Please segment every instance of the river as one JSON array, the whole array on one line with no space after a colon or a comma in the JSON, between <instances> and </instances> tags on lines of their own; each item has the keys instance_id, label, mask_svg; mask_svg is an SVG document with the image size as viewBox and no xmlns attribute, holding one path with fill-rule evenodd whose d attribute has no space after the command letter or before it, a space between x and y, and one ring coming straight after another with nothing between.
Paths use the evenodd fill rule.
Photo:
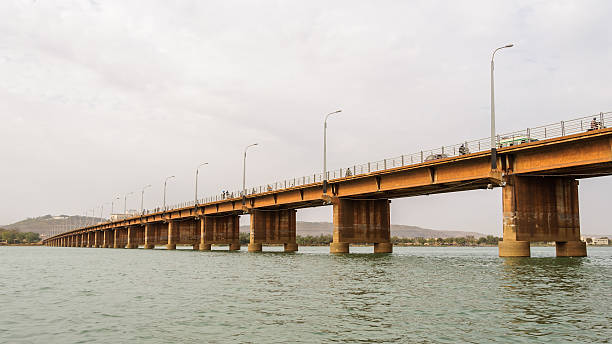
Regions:
<instances>
[{"instance_id":1,"label":"river","mask_svg":"<svg viewBox=\"0 0 612 344\"><path fill-rule=\"evenodd\" d=\"M274 252L255 253L218 251L202 252L180 249L175 251L44 247L0 247L0 343L184 343L188 342L227 343L329 343L333 342L456 343L611 342L612 335L612 247L588 247L588 258L554 258L554 247L532 247L532 258L499 259L497 248L439 247L395 247L393 255L373 255L371 247L352 247L350 255L330 256L328 247L301 247L297 254ZM276 246L265 250L282 250Z\"/></svg>"}]
</instances>

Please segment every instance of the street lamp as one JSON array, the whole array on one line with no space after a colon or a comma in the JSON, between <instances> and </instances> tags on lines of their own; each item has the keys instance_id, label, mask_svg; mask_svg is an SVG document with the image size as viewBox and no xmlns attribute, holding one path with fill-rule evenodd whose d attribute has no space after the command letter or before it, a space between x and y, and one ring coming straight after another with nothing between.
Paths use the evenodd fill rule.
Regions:
<instances>
[{"instance_id":1,"label":"street lamp","mask_svg":"<svg viewBox=\"0 0 612 344\"><path fill-rule=\"evenodd\" d=\"M164 186L163 201L164 211L166 207L166 191L167 181L172 178L175 178L175 176L173 175L168 177L165 179Z\"/></svg>"},{"instance_id":2,"label":"street lamp","mask_svg":"<svg viewBox=\"0 0 612 344\"><path fill-rule=\"evenodd\" d=\"M513 47L513 44L510 44L494 49L491 60L491 166L492 170L497 170L496 161L496 144L495 121L495 113L494 90L494 61L495 53L499 50Z\"/></svg>"},{"instance_id":3,"label":"street lamp","mask_svg":"<svg viewBox=\"0 0 612 344\"><path fill-rule=\"evenodd\" d=\"M150 184L145 186L144 186L141 191L141 206L140 211L142 215L144 209L143 207L144 193L145 189L151 187L152 185Z\"/></svg>"},{"instance_id":4,"label":"street lamp","mask_svg":"<svg viewBox=\"0 0 612 344\"><path fill-rule=\"evenodd\" d=\"M206 162L201 164L196 168L195 179L195 201L194 205L197 205L198 201L198 180L199 168L205 165L208 165L208 163Z\"/></svg>"},{"instance_id":5,"label":"street lamp","mask_svg":"<svg viewBox=\"0 0 612 344\"><path fill-rule=\"evenodd\" d=\"M125 193L124 200L124 215L127 214L127 205L126 207L127 201L127 197L128 195L132 195L133 193L134 192L130 192L126 194Z\"/></svg>"},{"instance_id":6,"label":"street lamp","mask_svg":"<svg viewBox=\"0 0 612 344\"><path fill-rule=\"evenodd\" d=\"M245 147L244 151L243 162L243 204L245 204L246 198L246 161L248 147L249 148L253 146L257 146L258 144L259 143L255 143Z\"/></svg>"},{"instance_id":7,"label":"street lamp","mask_svg":"<svg viewBox=\"0 0 612 344\"><path fill-rule=\"evenodd\" d=\"M112 214L114 213L114 202L115 200L119 200L121 198L117 196L111 201L111 216L112 218Z\"/></svg>"},{"instance_id":8,"label":"street lamp","mask_svg":"<svg viewBox=\"0 0 612 344\"><path fill-rule=\"evenodd\" d=\"M327 120L329 116L333 114L339 113L343 110L339 110L329 113L325 116L324 125L324 144L323 151L324 149L323 156L323 193L326 194L327 190L327 173L326 154L326 149L327 143L326 145L327 139L326 140L327 134Z\"/></svg>"}]
</instances>

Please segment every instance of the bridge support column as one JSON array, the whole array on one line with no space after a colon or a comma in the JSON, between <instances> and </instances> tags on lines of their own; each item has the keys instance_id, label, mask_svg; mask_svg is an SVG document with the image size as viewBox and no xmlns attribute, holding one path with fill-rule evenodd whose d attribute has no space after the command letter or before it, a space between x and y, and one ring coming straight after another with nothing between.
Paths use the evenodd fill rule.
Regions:
<instances>
[{"instance_id":1,"label":"bridge support column","mask_svg":"<svg viewBox=\"0 0 612 344\"><path fill-rule=\"evenodd\" d=\"M390 201L386 199L366 200L353 200L337 198L333 198L333 220L334 224L333 241L330 245L330 253L349 253L349 243L374 243L374 253L392 253L392 244L390 241Z\"/></svg>"},{"instance_id":2,"label":"bridge support column","mask_svg":"<svg viewBox=\"0 0 612 344\"><path fill-rule=\"evenodd\" d=\"M154 241L154 236L152 228L152 224L146 223L144 229L144 241L145 239L144 248L147 249L154 249L155 246Z\"/></svg>"},{"instance_id":3,"label":"bridge support column","mask_svg":"<svg viewBox=\"0 0 612 344\"><path fill-rule=\"evenodd\" d=\"M100 247L100 231L96 230L94 233L94 242L93 247L98 248Z\"/></svg>"},{"instance_id":4,"label":"bridge support column","mask_svg":"<svg viewBox=\"0 0 612 344\"><path fill-rule=\"evenodd\" d=\"M284 209L282 210L254 210L251 212L250 241L248 248L248 252L261 252L263 244L283 244L285 252L294 252L298 250L298 246L296 242L296 209Z\"/></svg>"},{"instance_id":5,"label":"bridge support column","mask_svg":"<svg viewBox=\"0 0 612 344\"><path fill-rule=\"evenodd\" d=\"M175 250L176 248L176 239L175 224L171 220L167 222L167 243L166 248L169 250Z\"/></svg>"},{"instance_id":6,"label":"bridge support column","mask_svg":"<svg viewBox=\"0 0 612 344\"><path fill-rule=\"evenodd\" d=\"M119 232L118 234L119 228L114 228L113 231L113 248L120 248L119 243Z\"/></svg>"},{"instance_id":7,"label":"bridge support column","mask_svg":"<svg viewBox=\"0 0 612 344\"><path fill-rule=\"evenodd\" d=\"M101 245L102 248L108 248L108 230L102 230L101 233L102 240Z\"/></svg>"},{"instance_id":8,"label":"bridge support column","mask_svg":"<svg viewBox=\"0 0 612 344\"><path fill-rule=\"evenodd\" d=\"M229 245L229 251L240 250L239 229L239 215L231 214L230 215L210 216L205 216L200 219L200 236L199 249L203 251L210 250L212 244L221 245Z\"/></svg>"},{"instance_id":9,"label":"bridge support column","mask_svg":"<svg viewBox=\"0 0 612 344\"><path fill-rule=\"evenodd\" d=\"M86 234L85 233L81 233L80 236L80 245L78 246L82 247L85 247L85 238Z\"/></svg>"},{"instance_id":10,"label":"bridge support column","mask_svg":"<svg viewBox=\"0 0 612 344\"><path fill-rule=\"evenodd\" d=\"M530 257L530 242L534 241L557 242L557 256L586 256L586 245L580 241L580 228L578 198L578 181L572 178L564 177L537 177L509 175L506 179L506 185L503 189L503 241L499 242L499 257Z\"/></svg>"},{"instance_id":11,"label":"bridge support column","mask_svg":"<svg viewBox=\"0 0 612 344\"><path fill-rule=\"evenodd\" d=\"M136 238L137 230L136 228L132 226L128 226L127 229L127 243L125 247L125 248L130 249L134 249L138 248L138 244Z\"/></svg>"}]
</instances>

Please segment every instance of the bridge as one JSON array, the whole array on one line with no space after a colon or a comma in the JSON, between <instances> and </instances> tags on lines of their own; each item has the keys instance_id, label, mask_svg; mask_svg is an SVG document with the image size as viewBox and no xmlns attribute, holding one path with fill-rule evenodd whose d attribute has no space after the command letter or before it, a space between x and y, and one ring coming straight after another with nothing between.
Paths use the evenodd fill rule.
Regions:
<instances>
[{"instance_id":1,"label":"bridge","mask_svg":"<svg viewBox=\"0 0 612 344\"><path fill-rule=\"evenodd\" d=\"M490 138L466 142L327 172L329 181L328 191L323 193L323 174L316 174L249 188L246 193L236 192L149 211L124 219L78 228L45 239L43 243L48 246L74 247L139 248L151 249L158 245L165 245L167 249L175 249L177 245L192 245L194 250L210 250L212 245L229 245L229 250L239 250L239 216L247 214L251 215L249 252L259 252L264 244L283 244L285 252L296 252L296 211L302 208L333 205L333 240L330 246L330 253L348 253L350 243L373 243L375 253L392 253L390 238L390 214L391 200L396 198L502 187L503 239L499 244L499 255L503 257L530 257L530 241L556 242L556 256L587 256L586 244L580 241L580 227L578 197L579 179L612 175L612 128L607 128L612 122L612 112L608 112L497 136L496 168L492 168Z\"/></svg>"}]
</instances>

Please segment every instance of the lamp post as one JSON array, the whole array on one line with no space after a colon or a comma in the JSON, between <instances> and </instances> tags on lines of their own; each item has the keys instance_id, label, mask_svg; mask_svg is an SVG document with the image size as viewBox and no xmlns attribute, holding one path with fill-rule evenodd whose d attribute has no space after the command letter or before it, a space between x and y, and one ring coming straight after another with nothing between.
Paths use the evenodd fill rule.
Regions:
<instances>
[{"instance_id":1,"label":"lamp post","mask_svg":"<svg viewBox=\"0 0 612 344\"><path fill-rule=\"evenodd\" d=\"M243 160L243 204L247 203L246 202L246 162L247 152L250 147L256 146L259 144L257 143L253 143L255 144L251 144L245 147L244 151Z\"/></svg>"},{"instance_id":2,"label":"lamp post","mask_svg":"<svg viewBox=\"0 0 612 344\"><path fill-rule=\"evenodd\" d=\"M198 203L198 182L199 168L205 165L209 165L208 164L207 162L203 162L205 163L201 163L196 169L195 178L195 201L194 205L197 205Z\"/></svg>"},{"instance_id":3,"label":"lamp post","mask_svg":"<svg viewBox=\"0 0 612 344\"><path fill-rule=\"evenodd\" d=\"M117 196L111 201L111 216L112 218L112 214L114 213L114 202L115 200L119 200L121 198Z\"/></svg>"},{"instance_id":4,"label":"lamp post","mask_svg":"<svg viewBox=\"0 0 612 344\"><path fill-rule=\"evenodd\" d=\"M168 177L165 179L164 186L163 201L164 211L166 207L166 193L167 181L172 178L175 178L175 176L173 175Z\"/></svg>"},{"instance_id":5,"label":"lamp post","mask_svg":"<svg viewBox=\"0 0 612 344\"><path fill-rule=\"evenodd\" d=\"M491 61L491 170L497 170L496 161L496 144L495 121L495 113L494 90L494 61L495 53L499 50L513 47L513 44L509 44L498 48L493 51Z\"/></svg>"},{"instance_id":6,"label":"lamp post","mask_svg":"<svg viewBox=\"0 0 612 344\"><path fill-rule=\"evenodd\" d=\"M141 205L140 210L141 214L142 214L144 210L143 205L144 197L144 193L145 189L151 187L152 185L150 184L145 186L144 186L141 191Z\"/></svg>"},{"instance_id":7,"label":"lamp post","mask_svg":"<svg viewBox=\"0 0 612 344\"><path fill-rule=\"evenodd\" d=\"M326 194L327 192L327 167L326 160L327 132L327 121L329 116L333 114L339 113L343 110L338 110L333 112L329 113L325 116L324 125L324 135L323 156L323 193Z\"/></svg>"},{"instance_id":8,"label":"lamp post","mask_svg":"<svg viewBox=\"0 0 612 344\"><path fill-rule=\"evenodd\" d=\"M128 195L132 195L133 193L134 192L130 192L124 195L124 215L127 214L127 205L126 207L127 201L127 197Z\"/></svg>"}]
</instances>

